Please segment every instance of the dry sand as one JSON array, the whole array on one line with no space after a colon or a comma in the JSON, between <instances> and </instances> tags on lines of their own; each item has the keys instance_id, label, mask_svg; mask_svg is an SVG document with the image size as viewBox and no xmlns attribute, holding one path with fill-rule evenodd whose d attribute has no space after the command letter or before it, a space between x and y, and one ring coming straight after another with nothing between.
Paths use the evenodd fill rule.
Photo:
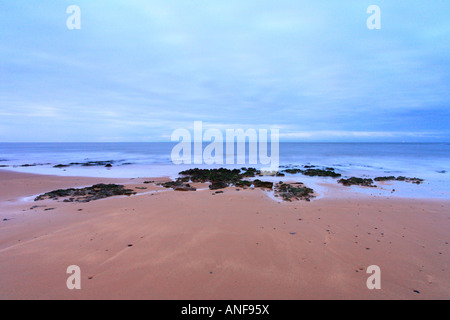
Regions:
<instances>
[{"instance_id":1,"label":"dry sand","mask_svg":"<svg viewBox=\"0 0 450 320\"><path fill-rule=\"evenodd\" d=\"M373 197L344 197L341 188L331 187L332 195L310 202L276 202L260 189L238 191L230 187L222 194L212 195L213 191L175 192L142 181L155 179L114 179L41 176L0 170L0 299L450 299L449 256L450 202L442 200L420 200ZM86 203L64 203L51 200L32 202L35 195L59 188L88 186L100 182L126 183L128 187L148 187L135 196L110 198ZM80 265L82 276L81 290L67 290L68 265ZM381 290L368 290L366 268L377 264L381 269ZM34 205L47 206L30 209Z\"/></svg>"}]
</instances>

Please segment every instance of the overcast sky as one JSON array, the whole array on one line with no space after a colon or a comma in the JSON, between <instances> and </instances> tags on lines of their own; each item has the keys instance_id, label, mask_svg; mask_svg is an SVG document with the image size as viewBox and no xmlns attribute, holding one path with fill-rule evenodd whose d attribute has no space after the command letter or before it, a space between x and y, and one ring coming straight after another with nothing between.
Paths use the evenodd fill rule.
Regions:
<instances>
[{"instance_id":1,"label":"overcast sky","mask_svg":"<svg viewBox=\"0 0 450 320\"><path fill-rule=\"evenodd\" d=\"M203 121L205 128L279 128L282 141L450 141L450 63L450 0L427 0L378 0L300 1L232 0L90 1L5 0L0 2L0 142L107 141L169 141L173 129L192 128L194 120ZM367 9L372 3L381 7L381 30L369 30L366 25ZM68 30L66 8L73 3L81 8L81 30Z\"/></svg>"}]
</instances>

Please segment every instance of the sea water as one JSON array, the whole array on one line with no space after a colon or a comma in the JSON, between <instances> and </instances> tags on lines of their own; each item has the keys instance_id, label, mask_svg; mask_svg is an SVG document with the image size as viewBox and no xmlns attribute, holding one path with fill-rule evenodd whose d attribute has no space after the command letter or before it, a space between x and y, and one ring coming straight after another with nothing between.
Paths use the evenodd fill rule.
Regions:
<instances>
[{"instance_id":1,"label":"sea water","mask_svg":"<svg viewBox=\"0 0 450 320\"><path fill-rule=\"evenodd\" d=\"M373 178L379 176L398 176L417 177L425 180L424 184L419 186L407 183L394 182L389 184L393 188L398 186L397 195L424 197L450 198L450 143L294 143L282 142L279 146L279 160L281 168L309 165L321 167L332 167L344 177L355 176ZM176 165L172 163L171 152L176 143L153 143L0 143L0 169L40 174L48 174L66 176L80 176L118 178L157 177L168 176L174 178L180 171L190 168L216 168L265 167L265 165L241 164L225 165L227 164L203 165L186 164ZM84 163L89 161L113 161L112 169L101 166L85 166L77 165L61 168L54 168L57 164ZM297 176L286 175L286 178L294 178L303 182L307 181L319 188L319 181L332 181L336 179L306 177L301 174ZM359 188L366 193L368 188ZM281 180L277 176L273 180Z\"/></svg>"}]
</instances>

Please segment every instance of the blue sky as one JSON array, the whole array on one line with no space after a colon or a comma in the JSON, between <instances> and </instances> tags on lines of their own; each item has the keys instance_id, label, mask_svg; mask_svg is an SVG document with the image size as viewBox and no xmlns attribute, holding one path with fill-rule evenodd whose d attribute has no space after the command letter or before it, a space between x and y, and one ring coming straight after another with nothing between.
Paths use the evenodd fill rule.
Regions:
<instances>
[{"instance_id":1,"label":"blue sky","mask_svg":"<svg viewBox=\"0 0 450 320\"><path fill-rule=\"evenodd\" d=\"M413 1L350 0L330 1L203 0L119 1L40 1L6 0L0 2L0 142L143 141L169 141L173 129L192 128L195 120L203 121L205 128L279 128L281 141L450 141L449 79L450 25L448 0ZM366 25L367 7L372 4L381 7L381 30L369 30ZM73 3L81 8L81 30L68 30L66 8Z\"/></svg>"}]
</instances>

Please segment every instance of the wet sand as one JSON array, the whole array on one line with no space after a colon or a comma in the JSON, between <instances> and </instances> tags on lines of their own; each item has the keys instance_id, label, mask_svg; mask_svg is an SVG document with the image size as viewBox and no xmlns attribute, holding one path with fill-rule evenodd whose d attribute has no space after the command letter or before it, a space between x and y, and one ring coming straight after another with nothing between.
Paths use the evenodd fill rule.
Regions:
<instances>
[{"instance_id":1,"label":"wet sand","mask_svg":"<svg viewBox=\"0 0 450 320\"><path fill-rule=\"evenodd\" d=\"M176 192L151 184L142 184L146 180L168 181L164 178L115 179L42 176L0 170L0 299L450 299L449 257L450 200L406 199L390 197L346 196L343 187L329 186L329 195L311 202L276 202L261 189L247 190L225 189L223 194L215 194L202 184L196 192ZM66 203L50 200L33 202L34 196L54 189L89 186L98 183L119 183L131 188L139 187L135 196L115 197L84 203ZM66 268L77 264L81 269L81 290L68 290ZM377 264L381 269L381 290L368 290L366 268Z\"/></svg>"}]
</instances>

